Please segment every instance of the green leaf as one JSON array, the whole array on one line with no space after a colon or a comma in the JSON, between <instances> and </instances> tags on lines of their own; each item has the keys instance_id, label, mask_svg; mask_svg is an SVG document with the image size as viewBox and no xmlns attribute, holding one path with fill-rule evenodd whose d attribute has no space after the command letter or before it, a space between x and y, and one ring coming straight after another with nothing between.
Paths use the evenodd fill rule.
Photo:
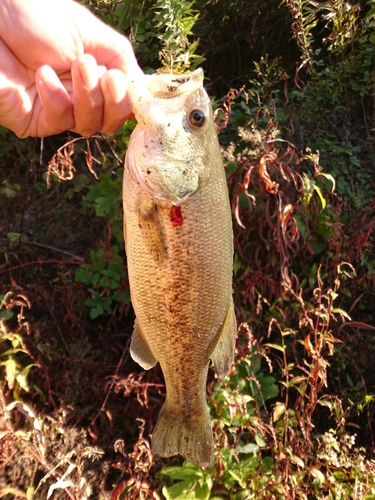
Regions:
<instances>
[{"instance_id":1,"label":"green leaf","mask_svg":"<svg viewBox=\"0 0 375 500\"><path fill-rule=\"evenodd\" d=\"M105 288L109 288L111 282L107 276L102 276L99 283L100 285L101 286Z\"/></svg>"},{"instance_id":2,"label":"green leaf","mask_svg":"<svg viewBox=\"0 0 375 500\"><path fill-rule=\"evenodd\" d=\"M302 459L299 457L293 454L290 454L290 457L291 461L300 467L303 468L305 467L305 465Z\"/></svg>"},{"instance_id":3,"label":"green leaf","mask_svg":"<svg viewBox=\"0 0 375 500\"><path fill-rule=\"evenodd\" d=\"M31 364L25 367L21 372L17 374L16 379L22 389L29 393L30 389L27 379L29 372L32 367L37 366L33 363L31 363Z\"/></svg>"},{"instance_id":4,"label":"green leaf","mask_svg":"<svg viewBox=\"0 0 375 500\"><path fill-rule=\"evenodd\" d=\"M314 189L315 185L315 181L304 175L303 178L303 201L305 205L308 205L311 199Z\"/></svg>"},{"instance_id":5,"label":"green leaf","mask_svg":"<svg viewBox=\"0 0 375 500\"><path fill-rule=\"evenodd\" d=\"M205 480L202 484L198 483L195 488L195 499L198 500L209 500L211 488L212 486L212 480L208 477L206 482Z\"/></svg>"},{"instance_id":6,"label":"green leaf","mask_svg":"<svg viewBox=\"0 0 375 500\"><path fill-rule=\"evenodd\" d=\"M182 481L170 487L163 487L162 492L166 499L167 500L194 500L194 494L193 487L195 483L194 481L192 482L186 481Z\"/></svg>"},{"instance_id":7,"label":"green leaf","mask_svg":"<svg viewBox=\"0 0 375 500\"><path fill-rule=\"evenodd\" d=\"M276 383L276 379L273 376L269 375L264 375L263 373L259 373L257 376L259 383L260 381L261 387L261 391L263 399L266 400L272 399L278 395L279 391L278 387ZM254 395L257 396L257 392L255 392Z\"/></svg>"},{"instance_id":8,"label":"green leaf","mask_svg":"<svg viewBox=\"0 0 375 500\"><path fill-rule=\"evenodd\" d=\"M29 500L34 500L34 496L35 488L33 486L29 486L26 491L26 499Z\"/></svg>"},{"instance_id":9,"label":"green leaf","mask_svg":"<svg viewBox=\"0 0 375 500\"><path fill-rule=\"evenodd\" d=\"M314 468L310 468L309 471L312 476L321 483L324 483L325 479L325 477L323 473L318 469Z\"/></svg>"},{"instance_id":10,"label":"green leaf","mask_svg":"<svg viewBox=\"0 0 375 500\"><path fill-rule=\"evenodd\" d=\"M243 480L237 473L230 469L228 469L228 473L235 479L240 486L240 487L244 489L246 488L246 484L243 481Z\"/></svg>"},{"instance_id":11,"label":"green leaf","mask_svg":"<svg viewBox=\"0 0 375 500\"><path fill-rule=\"evenodd\" d=\"M331 191L333 192L335 191L336 183L334 177L330 174L321 172L317 175L325 177L327 179L332 183L332 187ZM355 156L354 158L356 158Z\"/></svg>"},{"instance_id":12,"label":"green leaf","mask_svg":"<svg viewBox=\"0 0 375 500\"><path fill-rule=\"evenodd\" d=\"M347 481L347 477L345 473L337 470L338 471L334 471L332 474L336 479L345 481L346 479Z\"/></svg>"},{"instance_id":13,"label":"green leaf","mask_svg":"<svg viewBox=\"0 0 375 500\"><path fill-rule=\"evenodd\" d=\"M347 312L340 308L332 308L332 313L338 314L343 316L344 317L348 320L351 321L351 318Z\"/></svg>"},{"instance_id":14,"label":"green leaf","mask_svg":"<svg viewBox=\"0 0 375 500\"><path fill-rule=\"evenodd\" d=\"M233 495L235 496L231 496L231 500L246 500L250 498L251 498L250 493L250 491L245 489L244 491L241 491L235 494Z\"/></svg>"},{"instance_id":15,"label":"green leaf","mask_svg":"<svg viewBox=\"0 0 375 500\"><path fill-rule=\"evenodd\" d=\"M99 281L100 281L101 277L99 273L92 273L92 279L91 281L93 286L94 286L98 285Z\"/></svg>"},{"instance_id":16,"label":"green leaf","mask_svg":"<svg viewBox=\"0 0 375 500\"><path fill-rule=\"evenodd\" d=\"M9 388L12 389L14 388L14 384L18 373L18 368L16 363L14 359L13 358L9 358L8 360L1 364L5 364L6 373L5 377L7 381Z\"/></svg>"},{"instance_id":17,"label":"green leaf","mask_svg":"<svg viewBox=\"0 0 375 500\"><path fill-rule=\"evenodd\" d=\"M236 449L237 453L247 454L259 452L259 445L254 443L249 443L243 446L237 446Z\"/></svg>"},{"instance_id":18,"label":"green leaf","mask_svg":"<svg viewBox=\"0 0 375 500\"><path fill-rule=\"evenodd\" d=\"M320 199L322 206L322 210L324 210L326 206L326 201L319 187L315 184L313 187L313 188L317 193Z\"/></svg>"},{"instance_id":19,"label":"green leaf","mask_svg":"<svg viewBox=\"0 0 375 500\"><path fill-rule=\"evenodd\" d=\"M285 413L286 409L286 408L285 404L281 402L277 402L274 408L272 418L274 422L275 422L280 419L281 416Z\"/></svg>"},{"instance_id":20,"label":"green leaf","mask_svg":"<svg viewBox=\"0 0 375 500\"><path fill-rule=\"evenodd\" d=\"M160 474L168 475L170 479L175 480L184 480L187 478L194 478L196 479L203 476L201 470L194 466L191 467L187 466L170 466L162 469Z\"/></svg>"},{"instance_id":21,"label":"green leaf","mask_svg":"<svg viewBox=\"0 0 375 500\"><path fill-rule=\"evenodd\" d=\"M282 346L277 344L271 343L265 343L264 346L270 347L274 349L278 350L282 352L284 352L286 348L286 346Z\"/></svg>"},{"instance_id":22,"label":"green leaf","mask_svg":"<svg viewBox=\"0 0 375 500\"><path fill-rule=\"evenodd\" d=\"M12 348L8 350L1 354L2 356L3 357L15 354L19 352L21 352L25 353L25 349L21 348ZM14 344L17 345L18 345L18 342Z\"/></svg>"},{"instance_id":23,"label":"green leaf","mask_svg":"<svg viewBox=\"0 0 375 500\"><path fill-rule=\"evenodd\" d=\"M0 189L0 195L4 196L7 198L12 198L16 197L20 190L20 185L16 183L12 184L8 182L10 181L5 180L0 183L4 186Z\"/></svg>"},{"instance_id":24,"label":"green leaf","mask_svg":"<svg viewBox=\"0 0 375 500\"><path fill-rule=\"evenodd\" d=\"M313 240L310 240L310 245L315 255L317 255L321 253L326 247L326 242L322 239L317 238Z\"/></svg>"},{"instance_id":25,"label":"green leaf","mask_svg":"<svg viewBox=\"0 0 375 500\"><path fill-rule=\"evenodd\" d=\"M257 444L260 448L264 448L268 445L267 444L264 439L262 435L258 433L255 436L255 440Z\"/></svg>"},{"instance_id":26,"label":"green leaf","mask_svg":"<svg viewBox=\"0 0 375 500\"><path fill-rule=\"evenodd\" d=\"M113 215L116 211L119 201L117 198L110 198L105 196L101 196L96 199L96 213L98 216Z\"/></svg>"}]
</instances>

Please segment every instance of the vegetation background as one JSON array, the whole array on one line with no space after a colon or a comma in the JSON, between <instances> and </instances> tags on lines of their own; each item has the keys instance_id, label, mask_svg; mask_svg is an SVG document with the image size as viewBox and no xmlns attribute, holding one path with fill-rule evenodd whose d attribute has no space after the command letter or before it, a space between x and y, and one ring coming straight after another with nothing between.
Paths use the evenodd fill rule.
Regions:
<instances>
[{"instance_id":1,"label":"vegetation background","mask_svg":"<svg viewBox=\"0 0 375 500\"><path fill-rule=\"evenodd\" d=\"M375 117L375 1L313 0L169 0L86 0L88 8L130 37L143 69L183 72L202 65L213 105L228 176L235 232L234 291L239 328L236 365L223 383L209 373L208 398L216 442L216 464L205 472L177 457L165 461L152 456L149 438L166 391L159 368L146 373L129 358L128 347L134 318L130 303L122 231L121 183L123 159L134 123L129 122L113 137L94 136L88 140L67 134L45 139L21 140L5 129L0 129L0 276L0 499L210 499L214 500L269 499L375 499L374 423L375 357L374 143Z\"/></svg>"}]
</instances>

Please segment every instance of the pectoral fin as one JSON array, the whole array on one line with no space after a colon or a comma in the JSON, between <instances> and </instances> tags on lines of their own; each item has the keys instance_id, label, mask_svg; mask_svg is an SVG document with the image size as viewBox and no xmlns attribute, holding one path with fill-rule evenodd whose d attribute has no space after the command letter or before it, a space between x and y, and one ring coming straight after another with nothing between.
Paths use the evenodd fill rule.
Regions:
<instances>
[{"instance_id":1,"label":"pectoral fin","mask_svg":"<svg viewBox=\"0 0 375 500\"><path fill-rule=\"evenodd\" d=\"M146 370L150 369L155 366L158 361L154 356L151 351L147 343L139 325L138 321L136 319L134 326L134 328L130 348L130 353L133 360L137 362L140 366Z\"/></svg>"},{"instance_id":2,"label":"pectoral fin","mask_svg":"<svg viewBox=\"0 0 375 500\"><path fill-rule=\"evenodd\" d=\"M211 357L215 370L219 378L223 379L229 371L234 361L235 342L237 330L237 326L234 309L233 299L231 299L227 313L219 335L219 338Z\"/></svg>"},{"instance_id":3,"label":"pectoral fin","mask_svg":"<svg viewBox=\"0 0 375 500\"><path fill-rule=\"evenodd\" d=\"M167 246L162 226L161 217L159 213L160 209L158 203L151 199L146 194L140 198L138 210L139 210L139 226L142 233L145 246L147 247L153 259L160 264L167 258Z\"/></svg>"}]
</instances>

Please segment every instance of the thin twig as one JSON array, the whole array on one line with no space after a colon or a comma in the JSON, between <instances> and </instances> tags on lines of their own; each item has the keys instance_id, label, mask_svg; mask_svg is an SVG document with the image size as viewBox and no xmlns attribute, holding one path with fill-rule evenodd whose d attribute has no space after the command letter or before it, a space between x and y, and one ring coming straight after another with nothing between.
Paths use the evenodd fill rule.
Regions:
<instances>
[{"instance_id":1,"label":"thin twig","mask_svg":"<svg viewBox=\"0 0 375 500\"><path fill-rule=\"evenodd\" d=\"M79 261L59 260L54 259L44 260L40 260L42 259L28 262L9 268L0 271L0 275L31 265L37 264L41 265L48 264L54 264L75 265L81 265L82 263L81 258Z\"/></svg>"},{"instance_id":2,"label":"thin twig","mask_svg":"<svg viewBox=\"0 0 375 500\"><path fill-rule=\"evenodd\" d=\"M87 263L84 259L67 251L58 248L53 246L36 242L32 241L26 241L22 240L22 243L26 245L30 245L51 250L68 256L78 260L79 261L83 264Z\"/></svg>"},{"instance_id":3,"label":"thin twig","mask_svg":"<svg viewBox=\"0 0 375 500\"><path fill-rule=\"evenodd\" d=\"M99 410L94 418L91 423L92 427L95 423L101 412L104 411L105 406L113 388L116 383L116 377L119 371L121 366L124 362L125 358L125 355L128 351L128 344L124 349L122 353L122 355L117 365L115 373L113 376L112 380L103 402Z\"/></svg>"}]
</instances>

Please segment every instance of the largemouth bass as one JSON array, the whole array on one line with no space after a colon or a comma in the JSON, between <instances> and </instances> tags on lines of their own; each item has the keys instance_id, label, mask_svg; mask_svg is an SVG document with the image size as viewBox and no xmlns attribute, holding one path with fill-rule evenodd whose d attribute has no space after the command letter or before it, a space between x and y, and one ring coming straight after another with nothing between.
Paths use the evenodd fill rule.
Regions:
<instances>
[{"instance_id":1,"label":"largemouth bass","mask_svg":"<svg viewBox=\"0 0 375 500\"><path fill-rule=\"evenodd\" d=\"M132 358L146 370L160 362L166 385L166 400L160 412L152 437L152 450L163 458L180 454L196 465L206 468L212 465L214 444L206 397L207 374L210 358L219 377L225 377L233 362L236 330L236 323L232 298L233 241L231 214L225 174L213 120L210 101L203 87L203 72L199 69L189 74L179 75L145 75L128 85L135 115L138 123L132 134L126 157L123 188L124 229L131 297L136 319L130 350Z\"/></svg>"}]
</instances>

